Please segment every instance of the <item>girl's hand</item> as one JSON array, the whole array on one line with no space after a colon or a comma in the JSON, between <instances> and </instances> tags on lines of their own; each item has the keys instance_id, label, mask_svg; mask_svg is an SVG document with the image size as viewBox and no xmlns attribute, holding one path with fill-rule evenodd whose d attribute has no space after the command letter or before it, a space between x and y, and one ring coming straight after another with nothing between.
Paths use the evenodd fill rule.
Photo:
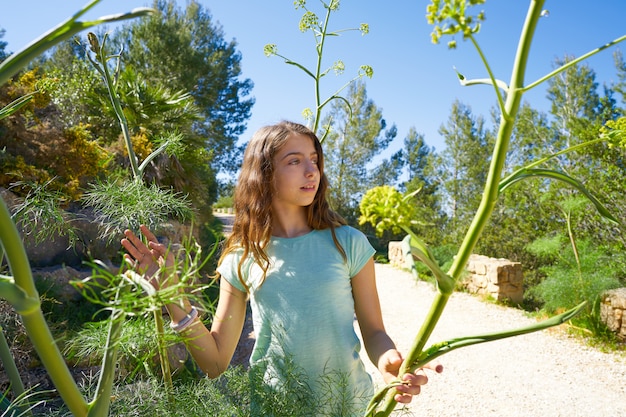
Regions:
<instances>
[{"instance_id":1,"label":"girl's hand","mask_svg":"<svg viewBox=\"0 0 626 417\"><path fill-rule=\"evenodd\" d=\"M401 379L403 383L396 387L397 393L394 398L398 403L407 403L411 402L413 396L419 394L421 390L421 386L428 382L428 378L424 372L424 368L420 368L414 373L407 373L403 375ZM390 349L383 354L379 360L379 369L386 383L393 381L398 379L398 373L404 357L395 349ZM425 369L431 369L438 373L443 372L443 365L435 364L426 364Z\"/></svg>"},{"instance_id":2,"label":"girl's hand","mask_svg":"<svg viewBox=\"0 0 626 417\"><path fill-rule=\"evenodd\" d=\"M121 244L128 251L124 256L127 261L133 266L136 272L146 277L155 289L159 289L162 283L159 280L158 273L164 265L166 268L174 266L174 259L172 254L168 252L166 247L162 244L160 244L155 236L144 224L139 227L141 232L146 238L148 243L147 245L129 229L124 231L125 238L121 240Z\"/></svg>"}]
</instances>

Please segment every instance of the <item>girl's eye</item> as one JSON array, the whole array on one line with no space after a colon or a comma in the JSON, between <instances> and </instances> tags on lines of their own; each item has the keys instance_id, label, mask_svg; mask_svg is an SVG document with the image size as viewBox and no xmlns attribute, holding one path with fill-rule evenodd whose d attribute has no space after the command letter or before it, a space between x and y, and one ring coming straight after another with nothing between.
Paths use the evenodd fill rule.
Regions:
<instances>
[{"instance_id":1,"label":"girl's eye","mask_svg":"<svg viewBox=\"0 0 626 417\"><path fill-rule=\"evenodd\" d=\"M295 165L299 164L300 161L298 159L294 159L289 161L289 165Z\"/></svg>"}]
</instances>

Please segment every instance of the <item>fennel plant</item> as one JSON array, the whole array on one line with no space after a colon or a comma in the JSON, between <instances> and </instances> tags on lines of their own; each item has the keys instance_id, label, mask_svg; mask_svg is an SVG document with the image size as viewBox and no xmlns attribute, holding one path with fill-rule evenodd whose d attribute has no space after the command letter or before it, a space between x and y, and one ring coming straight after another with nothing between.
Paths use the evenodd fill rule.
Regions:
<instances>
[{"instance_id":1,"label":"fennel plant","mask_svg":"<svg viewBox=\"0 0 626 417\"><path fill-rule=\"evenodd\" d=\"M325 1L320 0L326 13L321 19L318 15L307 8L306 0L298 0L293 2L296 9L302 8L305 12L301 18L299 28L301 32L311 31L314 36L316 56L315 68L311 69L280 54L276 44L268 44L263 48L266 56L277 56L283 59L287 64L296 66L314 81L315 105L314 111L309 108L304 109L302 113L305 120L313 124L308 127L320 138L322 143L329 131L329 127L325 127L320 135L320 121L323 108L333 100L341 100L351 112L351 105L345 97L341 96L341 92L351 84L365 76L372 78L374 69L368 65L361 65L356 75L323 100L321 93L321 79L332 71L337 75L343 74L345 67L343 61L339 60L328 67L323 68L323 55L325 43L328 37L336 37L347 31L358 31L363 35L369 34L369 25L364 23L357 28L351 28L331 31L329 27L330 15L339 9L340 1L336 0Z\"/></svg>"},{"instance_id":2,"label":"fennel plant","mask_svg":"<svg viewBox=\"0 0 626 417\"><path fill-rule=\"evenodd\" d=\"M6 260L9 272L0 274L0 293L14 308L21 317L27 332L42 362L65 404L74 416L95 416L103 417L108 414L113 377L116 365L115 361L116 339L122 320L112 319L107 340L106 353L95 397L90 402L83 396L71 374L41 311L39 295L35 287L31 269L23 243L4 200L0 200L0 260ZM105 16L92 21L82 21L78 19L96 5L100 0L93 0L68 19L33 41L22 50L13 54L0 65L0 85L4 84L34 59L52 47L85 29L102 24L144 16L153 12L150 8L137 8L128 13ZM32 94L11 103L0 111L0 117L4 118L17 111L32 98ZM13 387L23 386L17 375L12 382ZM120 315L113 310L112 317L116 318ZM6 344L1 344L0 349L6 349ZM23 397L23 393L18 392L17 397Z\"/></svg>"},{"instance_id":3,"label":"fennel plant","mask_svg":"<svg viewBox=\"0 0 626 417\"><path fill-rule=\"evenodd\" d=\"M451 295L486 224L492 213L500 193L513 183L524 179L538 176L554 180L562 181L578 190L594 204L601 215L613 222L618 221L582 183L563 172L537 168L542 163L556 155L547 156L503 178L502 174L512 132L523 94L579 62L601 51L626 39L625 35L569 62L533 82L526 84L525 77L529 53L535 30L540 18L545 14L543 7L545 0L531 0L520 36L511 76L508 84L496 78L476 39L484 14L481 12L474 16L469 14L470 5L482 4L486 0L434 0L427 6L427 17L430 24L436 24L431 37L436 44L443 35L454 35L459 33L475 47L488 74L488 79L467 80L462 74L458 74L462 85L487 84L492 86L497 99L500 116L497 136L481 201L470 226L447 273L441 270L428 246L411 230L409 221L398 225L407 232L405 243L413 257L425 264L435 276L438 290L429 312L417 334L398 375L416 370L436 358L456 348L536 331L560 324L570 319L584 307L584 303L562 314L525 328L482 335L459 338L425 347ZM365 416L389 416L396 406L392 383L379 391L373 398ZM601 140L612 140L611 134L603 134L600 138L559 152L565 153ZM385 218L394 218L394 207L388 207ZM456 47L453 40L448 46Z\"/></svg>"}]
</instances>

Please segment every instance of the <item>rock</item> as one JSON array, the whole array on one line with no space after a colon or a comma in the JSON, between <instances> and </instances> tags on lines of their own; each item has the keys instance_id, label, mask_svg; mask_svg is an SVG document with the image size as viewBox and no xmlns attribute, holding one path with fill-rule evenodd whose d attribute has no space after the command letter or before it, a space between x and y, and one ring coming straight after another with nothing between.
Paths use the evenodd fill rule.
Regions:
<instances>
[{"instance_id":1,"label":"rock","mask_svg":"<svg viewBox=\"0 0 626 417\"><path fill-rule=\"evenodd\" d=\"M619 288L607 291L602 294L600 304L600 318L607 326L609 330L616 333L617 337L621 340L626 342L626 288Z\"/></svg>"},{"instance_id":2,"label":"rock","mask_svg":"<svg viewBox=\"0 0 626 417\"><path fill-rule=\"evenodd\" d=\"M467 267L468 275L462 281L463 286L470 292L476 294L489 295L499 301L508 300L515 304L520 304L523 300L523 275L521 263L502 259L491 258L481 255L472 254L469 259Z\"/></svg>"}]
</instances>

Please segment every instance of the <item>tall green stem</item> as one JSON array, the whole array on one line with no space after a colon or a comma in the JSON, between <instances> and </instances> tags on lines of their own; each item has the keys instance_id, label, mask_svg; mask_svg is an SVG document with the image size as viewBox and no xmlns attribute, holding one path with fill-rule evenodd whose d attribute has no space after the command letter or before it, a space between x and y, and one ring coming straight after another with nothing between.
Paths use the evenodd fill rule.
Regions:
<instances>
[{"instance_id":1,"label":"tall green stem","mask_svg":"<svg viewBox=\"0 0 626 417\"><path fill-rule=\"evenodd\" d=\"M162 373L164 382L169 392L168 393L171 402L173 399L173 384L170 365L165 337L164 322L162 313L160 309L154 310L154 317L160 363Z\"/></svg>"},{"instance_id":2,"label":"tall green stem","mask_svg":"<svg viewBox=\"0 0 626 417\"><path fill-rule=\"evenodd\" d=\"M95 67L100 70L103 76L111 102L121 128L129 157L130 166L135 180L141 180L141 173L139 167L138 160L134 151L128 126L127 120L124 114L117 92L117 88L108 66L108 57L106 53L105 46L107 36L105 35L99 49L93 52L97 53L101 69L94 63ZM97 48L98 44L96 37L93 33L89 33L90 42ZM119 71L120 56L114 56L117 60L117 71Z\"/></svg>"},{"instance_id":3,"label":"tall green stem","mask_svg":"<svg viewBox=\"0 0 626 417\"><path fill-rule=\"evenodd\" d=\"M14 307L22 317L23 323L39 357L63 400L74 416L86 416L87 404L78 388L48 327L38 302L30 306L22 310L19 305ZM4 201L0 198L0 240L6 252L6 258L16 286L26 293L29 300L39 300L39 295L35 287L27 255L16 227L11 218L10 213Z\"/></svg>"},{"instance_id":4,"label":"tall green stem","mask_svg":"<svg viewBox=\"0 0 626 417\"><path fill-rule=\"evenodd\" d=\"M480 205L460 247L456 257L450 269L450 274L455 280L459 278L464 269L480 235L491 215L499 194L499 184L507 153L514 124L523 93L524 79L529 52L535 29L543 7L544 0L533 0L530 5L519 43L515 60L504 111L500 118L500 124L487 178ZM511 116L504 118L504 114Z\"/></svg>"},{"instance_id":5,"label":"tall green stem","mask_svg":"<svg viewBox=\"0 0 626 417\"><path fill-rule=\"evenodd\" d=\"M124 323L125 313L121 310L117 309L113 309L111 315L103 359L102 366L94 400L92 402L87 417L103 417L109 415L110 401L117 365L117 357L118 345Z\"/></svg>"},{"instance_id":6,"label":"tall green stem","mask_svg":"<svg viewBox=\"0 0 626 417\"><path fill-rule=\"evenodd\" d=\"M4 367L10 383L13 392L16 398L17 397L25 395L25 389L15 362L7 342L2 326L0 326L0 361ZM30 417L33 414L28 410L24 410L23 414Z\"/></svg>"},{"instance_id":7,"label":"tall green stem","mask_svg":"<svg viewBox=\"0 0 626 417\"><path fill-rule=\"evenodd\" d=\"M455 281L459 279L482 232L493 211L499 192L499 184L506 157L516 115L518 111L523 93L524 78L529 52L535 29L543 7L544 0L533 0L530 5L520 39L513 68L509 90L500 119L500 124L487 179L480 205L468 230L450 269L449 274ZM429 313L412 346L400 370L399 375L405 373L422 353L423 348L435 327L445 307L449 298L448 294L439 293L434 300ZM394 398L395 390L391 389L387 395L383 411L376 413L377 417L389 416L397 404Z\"/></svg>"},{"instance_id":8,"label":"tall green stem","mask_svg":"<svg viewBox=\"0 0 626 417\"><path fill-rule=\"evenodd\" d=\"M320 41L316 44L318 58L317 59L315 78L315 88L316 110L313 131L317 136L318 132L319 122L321 115L321 113L323 106L321 103L320 87L320 83L322 63L323 50L326 36L327 27L330 15L332 11L330 7L327 10L323 26L320 35Z\"/></svg>"}]
</instances>

